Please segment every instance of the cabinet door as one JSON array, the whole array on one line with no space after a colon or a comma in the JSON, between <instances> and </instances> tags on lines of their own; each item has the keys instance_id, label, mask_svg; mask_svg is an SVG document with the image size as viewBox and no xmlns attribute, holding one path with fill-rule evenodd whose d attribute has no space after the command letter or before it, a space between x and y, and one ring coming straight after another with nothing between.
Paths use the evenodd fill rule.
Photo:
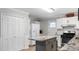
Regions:
<instances>
[{"instance_id":1,"label":"cabinet door","mask_svg":"<svg viewBox=\"0 0 79 59\"><path fill-rule=\"evenodd\" d=\"M76 24L77 19L73 18L75 17L69 17L71 18L67 18L67 24Z\"/></svg>"},{"instance_id":2,"label":"cabinet door","mask_svg":"<svg viewBox=\"0 0 79 59\"><path fill-rule=\"evenodd\" d=\"M62 23L60 19L57 19L57 23L56 21L57 25L57 28L61 28L61 23Z\"/></svg>"},{"instance_id":3,"label":"cabinet door","mask_svg":"<svg viewBox=\"0 0 79 59\"><path fill-rule=\"evenodd\" d=\"M78 17L68 17L70 18L65 18L57 19L57 27L60 28L61 28L61 25L67 25L70 24L68 25L73 24L77 26L78 26Z\"/></svg>"},{"instance_id":4,"label":"cabinet door","mask_svg":"<svg viewBox=\"0 0 79 59\"><path fill-rule=\"evenodd\" d=\"M67 23L66 20L68 19L64 18L60 18L62 19L57 19L57 28L62 28L61 25L65 25Z\"/></svg>"},{"instance_id":5,"label":"cabinet door","mask_svg":"<svg viewBox=\"0 0 79 59\"><path fill-rule=\"evenodd\" d=\"M62 25L66 25L67 23L67 18L63 18L61 19Z\"/></svg>"}]
</instances>

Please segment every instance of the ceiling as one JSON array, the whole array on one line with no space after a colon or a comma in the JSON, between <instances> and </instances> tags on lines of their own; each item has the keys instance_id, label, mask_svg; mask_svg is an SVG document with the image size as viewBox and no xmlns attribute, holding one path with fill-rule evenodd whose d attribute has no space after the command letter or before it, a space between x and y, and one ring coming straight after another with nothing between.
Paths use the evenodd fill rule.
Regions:
<instances>
[{"instance_id":1,"label":"ceiling","mask_svg":"<svg viewBox=\"0 0 79 59\"><path fill-rule=\"evenodd\" d=\"M78 13L76 12L78 12L78 8L56 8L56 10L52 13L47 12L40 8L19 8L19 10L24 10L22 11L29 12L30 13L30 17L34 18L35 19L39 18L40 19L44 20L55 19L60 18L65 16L65 14L72 12Z\"/></svg>"}]
</instances>

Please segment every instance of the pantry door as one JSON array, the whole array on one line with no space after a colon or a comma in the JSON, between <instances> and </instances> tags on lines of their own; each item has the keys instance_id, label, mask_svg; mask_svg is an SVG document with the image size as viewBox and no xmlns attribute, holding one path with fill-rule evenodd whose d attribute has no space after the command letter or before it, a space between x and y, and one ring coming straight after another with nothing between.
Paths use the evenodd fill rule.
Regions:
<instances>
[{"instance_id":1,"label":"pantry door","mask_svg":"<svg viewBox=\"0 0 79 59\"><path fill-rule=\"evenodd\" d=\"M40 28L40 24L38 23L32 23L31 26L31 33L32 39L37 39L38 38L40 34L39 35ZM35 41L31 41L30 45L31 43L31 45L35 45Z\"/></svg>"},{"instance_id":2,"label":"pantry door","mask_svg":"<svg viewBox=\"0 0 79 59\"><path fill-rule=\"evenodd\" d=\"M32 23L32 39L37 39L39 37L40 25L39 23Z\"/></svg>"},{"instance_id":3,"label":"pantry door","mask_svg":"<svg viewBox=\"0 0 79 59\"><path fill-rule=\"evenodd\" d=\"M8 15L2 15L1 18L1 30L2 44L2 50L10 50L8 51L13 50L20 50L24 48L25 44L26 34L25 36L26 32L26 31L25 27L26 28L25 24L26 18L16 17Z\"/></svg>"}]
</instances>

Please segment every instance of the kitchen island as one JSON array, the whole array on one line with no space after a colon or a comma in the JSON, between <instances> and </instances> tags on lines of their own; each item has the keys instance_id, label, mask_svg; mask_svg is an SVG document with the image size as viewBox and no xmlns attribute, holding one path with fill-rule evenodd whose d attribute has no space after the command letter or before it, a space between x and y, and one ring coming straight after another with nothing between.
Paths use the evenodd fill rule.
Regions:
<instances>
[{"instance_id":1,"label":"kitchen island","mask_svg":"<svg viewBox=\"0 0 79 59\"><path fill-rule=\"evenodd\" d=\"M41 36L36 39L30 39L33 40L36 42L36 51L57 51L57 43L56 36Z\"/></svg>"}]
</instances>

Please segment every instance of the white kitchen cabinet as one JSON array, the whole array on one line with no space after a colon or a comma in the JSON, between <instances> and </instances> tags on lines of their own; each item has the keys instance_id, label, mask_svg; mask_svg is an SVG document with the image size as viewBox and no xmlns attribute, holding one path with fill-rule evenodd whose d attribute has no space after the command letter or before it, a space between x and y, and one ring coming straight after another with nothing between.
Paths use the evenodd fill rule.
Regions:
<instances>
[{"instance_id":1,"label":"white kitchen cabinet","mask_svg":"<svg viewBox=\"0 0 79 59\"><path fill-rule=\"evenodd\" d=\"M62 28L61 25L63 25L67 24L67 21L66 20L68 19L64 18L59 18L61 19L57 19L57 28Z\"/></svg>"},{"instance_id":2,"label":"white kitchen cabinet","mask_svg":"<svg viewBox=\"0 0 79 59\"><path fill-rule=\"evenodd\" d=\"M67 18L67 24L76 24L77 20L78 22L78 17L69 17L71 18Z\"/></svg>"},{"instance_id":3,"label":"white kitchen cabinet","mask_svg":"<svg viewBox=\"0 0 79 59\"><path fill-rule=\"evenodd\" d=\"M29 44L29 40L28 39L30 35L29 32L30 34L30 27L29 23L30 25L30 20L28 16L30 14L26 13L25 13L21 11L14 9L0 9L0 13L1 19L0 17L1 23L1 38L0 42L1 46L0 47L1 49L0 50L7 51L12 51L10 50L14 51L23 49L28 48Z\"/></svg>"},{"instance_id":4,"label":"white kitchen cabinet","mask_svg":"<svg viewBox=\"0 0 79 59\"><path fill-rule=\"evenodd\" d=\"M57 28L63 28L60 26L67 25L76 25L78 28L78 22L79 24L78 17L77 16L73 17L63 18L57 19Z\"/></svg>"}]
</instances>

